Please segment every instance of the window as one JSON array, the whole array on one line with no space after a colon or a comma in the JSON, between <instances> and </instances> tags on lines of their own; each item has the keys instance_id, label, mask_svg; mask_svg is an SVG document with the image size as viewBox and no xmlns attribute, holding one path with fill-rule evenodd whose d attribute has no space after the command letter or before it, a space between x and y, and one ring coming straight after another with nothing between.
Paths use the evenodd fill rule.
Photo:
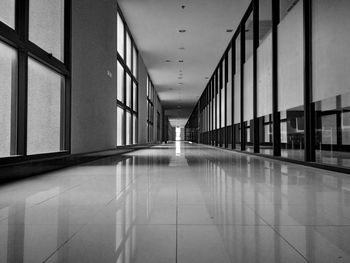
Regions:
<instances>
[{"instance_id":1,"label":"window","mask_svg":"<svg viewBox=\"0 0 350 263\"><path fill-rule=\"evenodd\" d=\"M54 156L70 150L70 125L67 121L70 115L70 70L69 65L70 61L70 46L64 46L70 43L70 29L67 23L69 17L64 14L69 11L70 5L65 6L66 0L32 0L28 1L14 0L0 0L0 22L2 30L0 32L0 157L8 157L1 159L1 163L14 162L18 160L30 160L37 157L36 155L45 155L49 154ZM28 20L16 15L18 9L28 14Z\"/></svg>"},{"instance_id":2,"label":"window","mask_svg":"<svg viewBox=\"0 0 350 263\"><path fill-rule=\"evenodd\" d=\"M30 0L29 3L29 39L47 52L52 54L52 55L60 60L63 60L64 52L64 0Z\"/></svg>"},{"instance_id":3,"label":"window","mask_svg":"<svg viewBox=\"0 0 350 263\"><path fill-rule=\"evenodd\" d=\"M13 28L15 27L15 0L4 0L0 1L0 21L4 23L10 27Z\"/></svg>"},{"instance_id":4,"label":"window","mask_svg":"<svg viewBox=\"0 0 350 263\"><path fill-rule=\"evenodd\" d=\"M123 128L124 126L124 110L122 108L118 107L117 108L117 146L124 145L124 138L123 140L124 134Z\"/></svg>"},{"instance_id":5,"label":"window","mask_svg":"<svg viewBox=\"0 0 350 263\"><path fill-rule=\"evenodd\" d=\"M118 12L117 17L117 51L119 55L123 58L124 58L124 24L121 18L119 13Z\"/></svg>"},{"instance_id":6,"label":"window","mask_svg":"<svg viewBox=\"0 0 350 263\"><path fill-rule=\"evenodd\" d=\"M127 26L122 20L120 12L118 10L117 23L118 37L117 44L118 59L117 74L117 146L128 145L136 143L137 130L137 117L138 87L137 74L138 60L136 47ZM124 39L125 35L127 39Z\"/></svg>"},{"instance_id":7,"label":"window","mask_svg":"<svg viewBox=\"0 0 350 263\"><path fill-rule=\"evenodd\" d=\"M0 157L4 157L17 154L15 149L16 143L16 108L17 100L16 102L17 82L17 54L16 50L0 42Z\"/></svg>"},{"instance_id":8,"label":"window","mask_svg":"<svg viewBox=\"0 0 350 263\"><path fill-rule=\"evenodd\" d=\"M28 120L27 125L28 129L27 140L27 154L35 154L53 152L57 152L61 150L61 108L62 100L64 97L64 78L58 74L32 59L29 59L28 64Z\"/></svg>"},{"instance_id":9,"label":"window","mask_svg":"<svg viewBox=\"0 0 350 263\"><path fill-rule=\"evenodd\" d=\"M118 60L117 73L117 98L120 102L124 102L124 70L119 61Z\"/></svg>"}]
</instances>

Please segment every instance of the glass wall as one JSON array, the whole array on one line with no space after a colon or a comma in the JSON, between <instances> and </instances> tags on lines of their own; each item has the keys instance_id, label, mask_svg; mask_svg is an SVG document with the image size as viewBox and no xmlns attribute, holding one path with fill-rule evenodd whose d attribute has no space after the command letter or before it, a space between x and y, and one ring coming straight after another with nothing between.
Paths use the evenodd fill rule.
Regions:
<instances>
[{"instance_id":1,"label":"glass wall","mask_svg":"<svg viewBox=\"0 0 350 263\"><path fill-rule=\"evenodd\" d=\"M303 12L303 1L298 1L295 6L292 1L281 0L281 15L283 12L282 8L286 8L287 1L289 4L287 10L290 10L282 18L278 26L278 110L281 115L281 155L284 157L301 160L304 160L304 96L304 78L303 65L304 59Z\"/></svg>"},{"instance_id":2,"label":"glass wall","mask_svg":"<svg viewBox=\"0 0 350 263\"><path fill-rule=\"evenodd\" d=\"M348 30L350 23L350 18L348 14L350 6L350 2L344 0L331 2L329 1L314 0L312 3L312 21L313 29L312 50L313 70L312 74L313 80L313 85L312 90L314 107L316 134L316 139L315 143L316 153L316 162L333 166L350 167L350 88L349 90L350 76L348 70L350 66L350 57L349 49L350 37Z\"/></svg>"},{"instance_id":3,"label":"glass wall","mask_svg":"<svg viewBox=\"0 0 350 263\"><path fill-rule=\"evenodd\" d=\"M348 33L350 2L343 0L336 1L316 0L309 1L297 0L279 0L278 6L271 0L256 0L251 2L234 34L229 46L220 60L200 99L200 112L204 123L199 130L204 143L220 146L225 142L224 146L240 150L252 151L258 148L260 154L296 160L302 163L320 164L328 169L348 172L350 167L350 73L350 54L349 50L350 37ZM208 123L208 132L206 132L206 123ZM255 136L253 131L260 131ZM191 120L196 118L191 115ZM226 92L221 91L226 88ZM258 138L258 142L253 139Z\"/></svg>"},{"instance_id":4,"label":"glass wall","mask_svg":"<svg viewBox=\"0 0 350 263\"><path fill-rule=\"evenodd\" d=\"M2 0L0 4L0 23L2 30L0 30L0 151L1 163L11 162L16 158L23 160L31 159L35 155L56 155L70 150L70 124L66 121L70 114L70 74L69 67L70 47L64 45L69 43L70 33L65 27L68 16L64 16L69 7L65 7L65 0L49 1L29 1L28 6L26 1L14 0ZM28 14L28 21L16 16L15 9L22 10Z\"/></svg>"},{"instance_id":5,"label":"glass wall","mask_svg":"<svg viewBox=\"0 0 350 263\"><path fill-rule=\"evenodd\" d=\"M138 85L137 77L138 59L138 55L135 44L127 27L122 18L120 10L117 15L117 34L118 38L117 45L118 58L117 75L117 146L128 145L137 143L137 126L135 125L137 121ZM136 122L131 120L136 119Z\"/></svg>"}]
</instances>

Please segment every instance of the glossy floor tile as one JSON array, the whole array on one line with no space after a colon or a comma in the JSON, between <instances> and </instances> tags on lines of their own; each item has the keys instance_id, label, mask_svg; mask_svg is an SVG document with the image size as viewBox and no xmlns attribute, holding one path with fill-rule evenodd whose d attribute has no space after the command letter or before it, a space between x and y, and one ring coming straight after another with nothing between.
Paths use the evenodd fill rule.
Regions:
<instances>
[{"instance_id":1,"label":"glossy floor tile","mask_svg":"<svg viewBox=\"0 0 350 263\"><path fill-rule=\"evenodd\" d=\"M109 263L158 262L163 263L210 262L269 262L350 262L350 176L237 153L205 146L185 143L174 143L136 151L116 157L111 157L12 183L0 186L0 263L46 262L55 263L72 262L76 263L103 262Z\"/></svg>"}]
</instances>

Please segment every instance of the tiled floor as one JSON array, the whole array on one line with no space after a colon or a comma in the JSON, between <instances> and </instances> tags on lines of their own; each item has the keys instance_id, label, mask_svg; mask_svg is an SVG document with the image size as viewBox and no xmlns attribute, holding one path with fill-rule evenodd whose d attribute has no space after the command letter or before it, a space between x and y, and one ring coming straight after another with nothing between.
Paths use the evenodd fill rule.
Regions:
<instances>
[{"instance_id":1,"label":"tiled floor","mask_svg":"<svg viewBox=\"0 0 350 263\"><path fill-rule=\"evenodd\" d=\"M237 263L308 262L350 262L350 176L239 154L194 144L179 143L160 146L125 154L121 162L119 158L108 158L14 183L0 186L0 262L33 262L110 263L153 262L209 263L233 262Z\"/></svg>"}]
</instances>

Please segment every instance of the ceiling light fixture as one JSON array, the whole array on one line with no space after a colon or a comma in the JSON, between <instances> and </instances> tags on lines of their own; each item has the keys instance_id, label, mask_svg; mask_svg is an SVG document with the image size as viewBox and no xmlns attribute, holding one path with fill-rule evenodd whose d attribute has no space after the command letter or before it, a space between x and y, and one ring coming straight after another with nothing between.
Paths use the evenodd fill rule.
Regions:
<instances>
[{"instance_id":1,"label":"ceiling light fixture","mask_svg":"<svg viewBox=\"0 0 350 263\"><path fill-rule=\"evenodd\" d=\"M170 60L165 60L165 62L169 63L170 62L172 61Z\"/></svg>"},{"instance_id":2,"label":"ceiling light fixture","mask_svg":"<svg viewBox=\"0 0 350 263\"><path fill-rule=\"evenodd\" d=\"M233 32L233 29L227 29L226 32L229 33Z\"/></svg>"},{"instance_id":3,"label":"ceiling light fixture","mask_svg":"<svg viewBox=\"0 0 350 263\"><path fill-rule=\"evenodd\" d=\"M179 47L179 50L185 50L185 47Z\"/></svg>"},{"instance_id":4,"label":"ceiling light fixture","mask_svg":"<svg viewBox=\"0 0 350 263\"><path fill-rule=\"evenodd\" d=\"M179 60L179 63L183 63L185 61L183 60Z\"/></svg>"},{"instance_id":5,"label":"ceiling light fixture","mask_svg":"<svg viewBox=\"0 0 350 263\"><path fill-rule=\"evenodd\" d=\"M179 33L185 33L187 31L185 29L181 29L180 28Z\"/></svg>"}]
</instances>

